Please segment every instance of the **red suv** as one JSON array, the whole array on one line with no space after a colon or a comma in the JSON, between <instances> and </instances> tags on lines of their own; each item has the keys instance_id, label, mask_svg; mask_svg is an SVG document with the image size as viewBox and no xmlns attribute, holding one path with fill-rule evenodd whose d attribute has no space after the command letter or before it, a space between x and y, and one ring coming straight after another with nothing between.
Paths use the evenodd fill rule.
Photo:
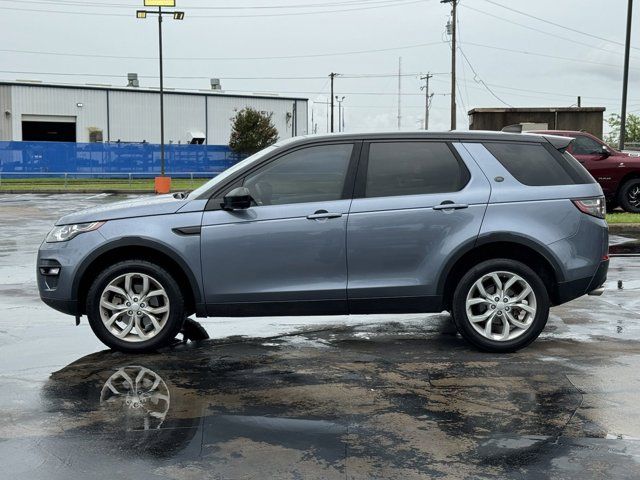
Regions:
<instances>
[{"instance_id":1,"label":"red suv","mask_svg":"<svg viewBox=\"0 0 640 480\"><path fill-rule=\"evenodd\" d=\"M533 131L528 133L552 134L570 137L575 139L566 150L581 162L600 184L606 197L610 209L620 206L627 212L640 213L640 153L625 152L612 148L596 137L586 132L578 131L550 130L546 131Z\"/></svg>"}]
</instances>

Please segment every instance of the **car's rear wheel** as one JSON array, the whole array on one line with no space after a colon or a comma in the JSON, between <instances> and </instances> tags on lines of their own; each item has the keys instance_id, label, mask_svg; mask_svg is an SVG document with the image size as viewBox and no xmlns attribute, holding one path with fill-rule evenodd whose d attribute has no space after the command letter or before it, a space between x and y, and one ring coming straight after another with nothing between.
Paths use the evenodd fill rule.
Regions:
<instances>
[{"instance_id":1,"label":"car's rear wheel","mask_svg":"<svg viewBox=\"0 0 640 480\"><path fill-rule=\"evenodd\" d=\"M640 178L634 178L625 182L620 189L618 201L621 207L626 211L632 213L640 213Z\"/></svg>"},{"instance_id":2,"label":"car's rear wheel","mask_svg":"<svg viewBox=\"0 0 640 480\"><path fill-rule=\"evenodd\" d=\"M544 284L540 278L531 268L520 262L507 259L492 259L480 263L468 271L461 279L455 291L453 301L453 319L460 334L468 341L479 349L492 352L511 352L525 347L537 338L548 320L550 303L548 293Z\"/></svg>"},{"instance_id":3,"label":"car's rear wheel","mask_svg":"<svg viewBox=\"0 0 640 480\"><path fill-rule=\"evenodd\" d=\"M162 267L153 263L141 260L127 260L107 268L98 274L88 292L87 305L87 313L90 325L96 335L105 345L116 350L127 352L146 352L156 350L169 344L179 332L184 322L184 299L179 286L169 273Z\"/></svg>"}]
</instances>

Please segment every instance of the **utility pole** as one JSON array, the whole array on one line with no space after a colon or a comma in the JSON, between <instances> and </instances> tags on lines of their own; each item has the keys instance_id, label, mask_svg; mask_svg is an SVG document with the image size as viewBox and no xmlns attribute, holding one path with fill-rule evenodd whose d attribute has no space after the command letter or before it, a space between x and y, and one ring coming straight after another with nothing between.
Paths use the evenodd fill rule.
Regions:
<instances>
[{"instance_id":1,"label":"utility pole","mask_svg":"<svg viewBox=\"0 0 640 480\"><path fill-rule=\"evenodd\" d=\"M402 75L402 57L399 57L398 72L398 112L397 116L398 124L398 130L401 130L401 120L402 118L401 109L402 81L401 83Z\"/></svg>"},{"instance_id":2,"label":"utility pole","mask_svg":"<svg viewBox=\"0 0 640 480\"><path fill-rule=\"evenodd\" d=\"M452 51L451 64L451 130L455 130L457 128L456 107L456 33L457 25L456 16L457 4L459 0L441 0L441 3L452 3L452 19L451 32L452 40L451 47Z\"/></svg>"},{"instance_id":3,"label":"utility pole","mask_svg":"<svg viewBox=\"0 0 640 480\"><path fill-rule=\"evenodd\" d=\"M335 132L334 131L334 81L335 77L339 74L331 72L329 76L330 77L331 85L331 91L330 98L331 96L330 117L331 117L330 128L331 133Z\"/></svg>"},{"instance_id":4,"label":"utility pole","mask_svg":"<svg viewBox=\"0 0 640 480\"><path fill-rule=\"evenodd\" d=\"M421 90L425 90L425 118L424 129L427 130L429 129L429 113L431 100L434 94L429 92L429 80L434 76L428 73L427 75L420 77L420 79L425 81L425 85L421 86Z\"/></svg>"},{"instance_id":5,"label":"utility pole","mask_svg":"<svg viewBox=\"0 0 640 480\"><path fill-rule=\"evenodd\" d=\"M632 10L633 0L628 0L626 37L624 65L622 98L621 119L620 130L619 147L620 151L624 149L626 137L626 125L627 103L629 68L630 56L631 33L632 17Z\"/></svg>"},{"instance_id":6,"label":"utility pole","mask_svg":"<svg viewBox=\"0 0 640 480\"><path fill-rule=\"evenodd\" d=\"M339 107L339 119L338 117L339 123L339 132L343 132L344 122L344 116L342 104L346 97L344 96L343 95L340 99L336 94L335 99L338 103Z\"/></svg>"}]
</instances>

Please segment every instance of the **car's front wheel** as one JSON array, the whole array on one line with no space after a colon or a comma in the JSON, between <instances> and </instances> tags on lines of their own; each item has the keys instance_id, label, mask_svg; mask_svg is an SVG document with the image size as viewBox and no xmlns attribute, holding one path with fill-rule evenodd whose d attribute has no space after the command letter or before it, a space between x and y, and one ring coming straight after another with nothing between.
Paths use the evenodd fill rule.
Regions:
<instances>
[{"instance_id":1,"label":"car's front wheel","mask_svg":"<svg viewBox=\"0 0 640 480\"><path fill-rule=\"evenodd\" d=\"M87 305L87 314L91 328L96 335L104 344L113 349L126 352L146 352L156 350L169 344L179 332L184 322L184 299L179 286L170 274L160 266L144 260L127 260L109 267L98 274L88 292Z\"/></svg>"},{"instance_id":2,"label":"car's front wheel","mask_svg":"<svg viewBox=\"0 0 640 480\"><path fill-rule=\"evenodd\" d=\"M640 178L634 178L625 182L620 189L618 201L621 207L626 211L632 213L640 213Z\"/></svg>"},{"instance_id":3,"label":"car's front wheel","mask_svg":"<svg viewBox=\"0 0 640 480\"><path fill-rule=\"evenodd\" d=\"M537 338L548 320L550 303L547 290L539 275L523 263L508 259L492 259L480 263L468 271L461 279L455 291L453 299L453 319L460 334L468 341L479 349L492 352L511 352L525 347Z\"/></svg>"}]
</instances>

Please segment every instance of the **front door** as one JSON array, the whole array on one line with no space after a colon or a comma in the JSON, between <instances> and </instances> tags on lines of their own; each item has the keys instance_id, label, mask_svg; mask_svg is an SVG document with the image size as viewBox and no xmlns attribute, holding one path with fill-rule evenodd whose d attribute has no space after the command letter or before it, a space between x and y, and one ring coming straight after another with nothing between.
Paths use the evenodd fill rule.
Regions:
<instances>
[{"instance_id":1,"label":"front door","mask_svg":"<svg viewBox=\"0 0 640 480\"><path fill-rule=\"evenodd\" d=\"M363 158L359 168L356 191L350 212L347 229L348 281L349 308L352 313L431 311L440 305L438 283L446 262L459 247L472 244L477 238L489 197L490 189L488 181L463 147L460 152L468 157L467 165L452 145L442 141L396 141L365 144Z\"/></svg>"},{"instance_id":2,"label":"front door","mask_svg":"<svg viewBox=\"0 0 640 480\"><path fill-rule=\"evenodd\" d=\"M205 296L209 315L273 315L312 313L346 313L346 224L351 199L355 164L359 150L355 143L339 143L303 147L286 153L255 169L233 184L247 186L256 204L245 210L229 211L221 210L205 211L203 217L201 250Z\"/></svg>"}]
</instances>

